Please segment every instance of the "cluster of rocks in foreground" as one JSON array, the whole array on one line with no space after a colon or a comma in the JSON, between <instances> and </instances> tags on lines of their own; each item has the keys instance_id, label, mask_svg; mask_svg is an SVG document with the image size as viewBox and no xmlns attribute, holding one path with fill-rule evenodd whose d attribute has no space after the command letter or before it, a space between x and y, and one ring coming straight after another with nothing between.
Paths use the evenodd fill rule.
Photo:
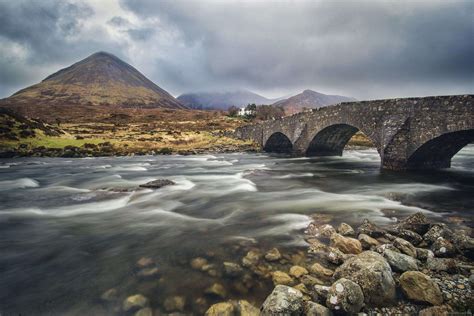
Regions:
<instances>
[{"instance_id":1,"label":"cluster of rocks in foreground","mask_svg":"<svg viewBox=\"0 0 474 316\"><path fill-rule=\"evenodd\" d=\"M315 284L309 287L303 283L301 278L293 278L281 271L275 283L279 283L260 308L263 315L330 315L334 313L352 314L361 312L370 313L397 314L444 315L455 311L464 312L471 310L474 306L474 301L471 290L474 280L472 260L474 253L474 240L467 231L453 231L444 224L438 223L430 223L422 213L417 213L390 227L381 228L366 220L355 230L347 224L343 223L336 229L328 224L319 225L312 222L307 230L307 240L310 246L308 251L319 261L311 266L311 270L316 278L327 278L327 284Z\"/></svg>"},{"instance_id":2,"label":"cluster of rocks in foreground","mask_svg":"<svg viewBox=\"0 0 474 316\"><path fill-rule=\"evenodd\" d=\"M198 257L190 261L192 270L199 271L217 279L224 277L233 280L233 285L245 292L260 282L273 282L274 288L260 307L253 302L236 297L230 298L227 287L218 281L207 288L201 297L194 302L188 302L185 296L172 296L163 300L161 309L173 315L184 315L190 305L203 307L202 313L209 316L226 315L315 315L364 314L445 315L456 312L470 313L474 305L472 290L474 280L472 260L474 253L474 241L469 232L461 230L453 231L444 224L429 222L423 214L417 213L390 227L378 227L366 219L356 230L344 222L336 227L316 221L310 224L304 234L309 245L306 254L288 256L276 248L263 252L255 247L245 253L240 262L211 263L206 258ZM152 309L148 298L139 293L123 298L118 309L128 315L144 316L163 315L158 309ZM149 278L160 274L156 265L150 258L142 258L138 263L137 278ZM118 294L112 289L102 295L104 300L109 300ZM205 296L213 297L216 303L209 305Z\"/></svg>"}]
</instances>

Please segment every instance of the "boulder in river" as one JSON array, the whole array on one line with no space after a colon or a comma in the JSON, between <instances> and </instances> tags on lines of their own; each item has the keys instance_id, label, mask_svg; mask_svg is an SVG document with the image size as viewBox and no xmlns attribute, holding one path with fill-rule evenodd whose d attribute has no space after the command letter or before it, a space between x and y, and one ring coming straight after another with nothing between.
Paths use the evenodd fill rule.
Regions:
<instances>
[{"instance_id":1,"label":"boulder in river","mask_svg":"<svg viewBox=\"0 0 474 316\"><path fill-rule=\"evenodd\" d=\"M159 180L154 180L146 183L144 184L139 185L139 187L143 188L158 189L164 187L164 186L175 185L176 183L168 179L157 179Z\"/></svg>"},{"instance_id":2,"label":"boulder in river","mask_svg":"<svg viewBox=\"0 0 474 316\"><path fill-rule=\"evenodd\" d=\"M343 278L341 278L334 283L329 290L326 302L326 306L333 310L340 311L349 314L358 313L364 304L364 296L360 286L356 283L350 280Z\"/></svg>"},{"instance_id":3,"label":"boulder in river","mask_svg":"<svg viewBox=\"0 0 474 316\"><path fill-rule=\"evenodd\" d=\"M294 288L283 285L277 285L272 292L266 299L263 304L261 308L261 315L279 315L298 316L302 314L303 310L303 294L299 291Z\"/></svg>"},{"instance_id":4,"label":"boulder in river","mask_svg":"<svg viewBox=\"0 0 474 316\"><path fill-rule=\"evenodd\" d=\"M436 223L431 226L427 233L423 235L423 239L429 244L431 244L435 242L439 237L442 237L448 240L452 239L454 234L451 229L450 229L443 223Z\"/></svg>"},{"instance_id":5,"label":"boulder in river","mask_svg":"<svg viewBox=\"0 0 474 316\"><path fill-rule=\"evenodd\" d=\"M431 245L431 249L437 257L451 257L455 255L456 250L453 244L448 240L442 237L438 237Z\"/></svg>"},{"instance_id":6,"label":"boulder in river","mask_svg":"<svg viewBox=\"0 0 474 316\"><path fill-rule=\"evenodd\" d=\"M239 264L231 262L224 262L223 265L225 274L231 277L235 277L240 275L243 273L243 269Z\"/></svg>"},{"instance_id":7,"label":"boulder in river","mask_svg":"<svg viewBox=\"0 0 474 316\"><path fill-rule=\"evenodd\" d=\"M281 254L277 248L272 248L264 256L266 260L271 262L276 261L281 259Z\"/></svg>"},{"instance_id":8,"label":"boulder in river","mask_svg":"<svg viewBox=\"0 0 474 316\"><path fill-rule=\"evenodd\" d=\"M429 303L433 305L439 305L443 303L443 298L442 293L438 286L430 277L426 275L421 272L415 271L408 271L403 273L400 277L400 285L403 292L409 299L425 303Z\"/></svg>"},{"instance_id":9,"label":"boulder in river","mask_svg":"<svg viewBox=\"0 0 474 316\"><path fill-rule=\"evenodd\" d=\"M386 261L380 254L372 251L365 251L358 255L350 258L337 268L334 274L334 279L346 278L358 284L364 293L365 303L381 306L391 304L395 299L395 291L396 287L395 282L392 276L392 271L389 264Z\"/></svg>"},{"instance_id":10,"label":"boulder in river","mask_svg":"<svg viewBox=\"0 0 474 316\"><path fill-rule=\"evenodd\" d=\"M458 270L457 264L455 259L449 258L428 258L426 264L427 269L440 272L441 271L449 273L456 273Z\"/></svg>"},{"instance_id":11,"label":"boulder in river","mask_svg":"<svg viewBox=\"0 0 474 316\"><path fill-rule=\"evenodd\" d=\"M144 296L140 294L136 294L128 297L123 301L122 307L125 312L128 312L141 309L147 307L149 304L149 299Z\"/></svg>"}]
</instances>

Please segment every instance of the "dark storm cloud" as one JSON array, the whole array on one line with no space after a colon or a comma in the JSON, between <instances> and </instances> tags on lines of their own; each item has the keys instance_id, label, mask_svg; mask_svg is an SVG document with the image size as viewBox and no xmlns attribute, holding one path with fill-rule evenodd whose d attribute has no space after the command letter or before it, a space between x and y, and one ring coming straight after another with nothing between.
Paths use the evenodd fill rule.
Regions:
<instances>
[{"instance_id":1,"label":"dark storm cloud","mask_svg":"<svg viewBox=\"0 0 474 316\"><path fill-rule=\"evenodd\" d=\"M474 1L248 1L120 0L121 9L103 21L96 19L94 9L99 3L91 0L61 1L57 0L0 2L0 90L0 95L38 80L38 74L46 75L57 70L58 65L66 66L98 50L105 50L115 54L136 66L158 84L176 94L186 91L243 88L265 92L282 93L310 88L322 91L350 95L361 99L415 95L468 93L474 93L474 48L473 39ZM94 20L97 27L88 33L83 30L83 23Z\"/></svg>"}]
</instances>

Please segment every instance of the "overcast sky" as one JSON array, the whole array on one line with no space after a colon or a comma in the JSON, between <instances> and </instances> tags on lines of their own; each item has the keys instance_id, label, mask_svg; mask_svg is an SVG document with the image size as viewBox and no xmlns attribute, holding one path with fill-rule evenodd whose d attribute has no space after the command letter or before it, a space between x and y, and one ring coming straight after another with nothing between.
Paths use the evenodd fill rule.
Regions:
<instances>
[{"instance_id":1,"label":"overcast sky","mask_svg":"<svg viewBox=\"0 0 474 316\"><path fill-rule=\"evenodd\" d=\"M106 51L116 55L131 64L160 86L176 96L184 92L199 91L227 91L237 89L247 89L272 97L298 92L307 89L350 96L360 99L474 93L474 1L414 1L380 1L260 1L206 0L202 1L182 0L0 0L0 97L5 97L26 86L39 82L48 75L97 51Z\"/></svg>"}]
</instances>

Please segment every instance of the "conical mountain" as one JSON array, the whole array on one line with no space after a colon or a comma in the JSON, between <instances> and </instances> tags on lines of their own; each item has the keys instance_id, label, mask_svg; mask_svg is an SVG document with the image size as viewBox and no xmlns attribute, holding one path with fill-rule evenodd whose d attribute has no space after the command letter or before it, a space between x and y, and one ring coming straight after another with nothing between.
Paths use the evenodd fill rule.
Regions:
<instances>
[{"instance_id":1,"label":"conical mountain","mask_svg":"<svg viewBox=\"0 0 474 316\"><path fill-rule=\"evenodd\" d=\"M105 52L98 52L80 61L49 76L41 82L17 92L8 99L8 104L38 104L43 107L49 105L56 106L92 105L140 108L161 108L182 109L187 108L167 92L148 79L135 68L113 55Z\"/></svg>"}]
</instances>

